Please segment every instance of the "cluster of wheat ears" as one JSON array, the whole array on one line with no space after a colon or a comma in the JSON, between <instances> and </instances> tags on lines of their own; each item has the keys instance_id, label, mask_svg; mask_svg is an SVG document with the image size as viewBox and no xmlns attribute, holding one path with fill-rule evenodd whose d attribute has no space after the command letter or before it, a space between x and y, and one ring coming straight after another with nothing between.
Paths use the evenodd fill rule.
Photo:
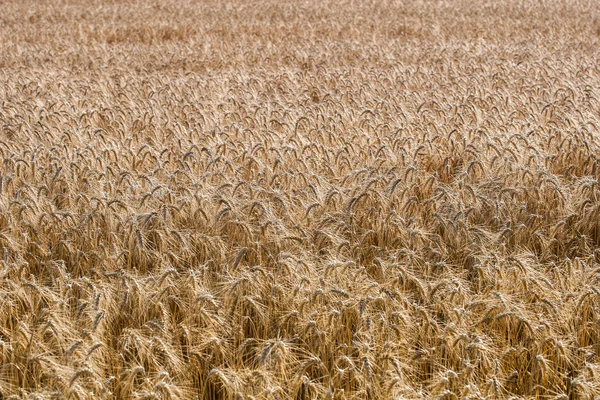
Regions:
<instances>
[{"instance_id":1,"label":"cluster of wheat ears","mask_svg":"<svg viewBox=\"0 0 600 400\"><path fill-rule=\"evenodd\" d=\"M590 1L303 1L66 1L4 1L0 8L0 399L271 399L534 398L585 399L600 396L600 76L598 5Z\"/></svg>"}]
</instances>

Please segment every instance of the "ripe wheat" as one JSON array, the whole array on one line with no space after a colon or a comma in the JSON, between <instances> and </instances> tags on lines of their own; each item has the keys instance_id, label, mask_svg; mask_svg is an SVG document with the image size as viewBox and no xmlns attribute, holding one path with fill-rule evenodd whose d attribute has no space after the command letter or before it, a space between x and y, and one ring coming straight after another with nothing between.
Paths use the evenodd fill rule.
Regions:
<instances>
[{"instance_id":1,"label":"ripe wheat","mask_svg":"<svg viewBox=\"0 0 600 400\"><path fill-rule=\"evenodd\" d=\"M0 398L234 399L593 398L600 396L600 180L599 5L591 1L353 1L261 2L69 0L65 2L4 1L0 8Z\"/></svg>"}]
</instances>

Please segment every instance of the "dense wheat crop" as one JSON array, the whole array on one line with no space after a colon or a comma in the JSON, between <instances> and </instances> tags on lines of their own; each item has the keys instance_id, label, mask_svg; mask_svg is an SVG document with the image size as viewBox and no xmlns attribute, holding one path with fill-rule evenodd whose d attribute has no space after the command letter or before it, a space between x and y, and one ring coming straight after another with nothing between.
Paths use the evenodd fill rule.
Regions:
<instances>
[{"instance_id":1,"label":"dense wheat crop","mask_svg":"<svg viewBox=\"0 0 600 400\"><path fill-rule=\"evenodd\" d=\"M0 1L0 398L139 399L268 399L536 398L583 399L600 396L600 22L600 8L592 1L255 1L64 1Z\"/></svg>"}]
</instances>

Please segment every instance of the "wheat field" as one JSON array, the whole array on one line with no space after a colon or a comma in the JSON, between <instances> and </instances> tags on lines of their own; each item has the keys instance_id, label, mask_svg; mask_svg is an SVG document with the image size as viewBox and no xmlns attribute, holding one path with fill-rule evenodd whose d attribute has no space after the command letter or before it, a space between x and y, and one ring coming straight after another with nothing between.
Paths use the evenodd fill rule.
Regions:
<instances>
[{"instance_id":1,"label":"wheat field","mask_svg":"<svg viewBox=\"0 0 600 400\"><path fill-rule=\"evenodd\" d=\"M0 6L0 399L592 399L600 396L600 6L592 0L413 1L232 1L6 0Z\"/></svg>"}]
</instances>

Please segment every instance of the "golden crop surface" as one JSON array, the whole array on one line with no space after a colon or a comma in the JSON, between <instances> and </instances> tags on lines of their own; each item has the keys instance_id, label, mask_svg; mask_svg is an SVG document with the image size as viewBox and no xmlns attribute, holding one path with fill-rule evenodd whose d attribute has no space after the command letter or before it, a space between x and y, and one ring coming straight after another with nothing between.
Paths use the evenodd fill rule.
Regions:
<instances>
[{"instance_id":1,"label":"golden crop surface","mask_svg":"<svg viewBox=\"0 0 600 400\"><path fill-rule=\"evenodd\" d=\"M2 1L0 11L0 399L452 399L509 398L590 399L600 395L600 7L593 1L246 1Z\"/></svg>"}]
</instances>

